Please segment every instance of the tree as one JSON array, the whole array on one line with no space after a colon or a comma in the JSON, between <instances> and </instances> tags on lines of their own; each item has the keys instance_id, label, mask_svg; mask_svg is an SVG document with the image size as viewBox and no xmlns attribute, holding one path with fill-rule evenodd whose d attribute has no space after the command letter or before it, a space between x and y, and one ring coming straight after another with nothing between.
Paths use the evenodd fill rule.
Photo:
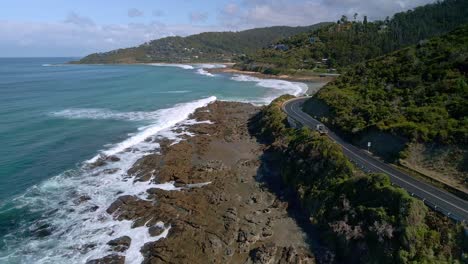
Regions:
<instances>
[{"instance_id":1,"label":"tree","mask_svg":"<svg viewBox=\"0 0 468 264\"><path fill-rule=\"evenodd\" d=\"M341 19L339 20L343 23L346 24L348 21L348 17L346 15L342 15Z\"/></svg>"}]
</instances>

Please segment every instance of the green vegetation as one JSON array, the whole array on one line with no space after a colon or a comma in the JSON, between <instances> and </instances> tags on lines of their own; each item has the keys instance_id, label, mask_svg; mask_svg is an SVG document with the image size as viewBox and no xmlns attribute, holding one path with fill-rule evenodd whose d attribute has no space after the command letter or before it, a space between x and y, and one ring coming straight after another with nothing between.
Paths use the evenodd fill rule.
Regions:
<instances>
[{"instance_id":1,"label":"green vegetation","mask_svg":"<svg viewBox=\"0 0 468 264\"><path fill-rule=\"evenodd\" d=\"M465 146L468 142L468 81L467 77L468 65L468 26L464 26L450 33L388 55L359 64L323 88L317 95L317 99L328 105L328 115L325 121L345 134L357 139L371 130L376 130L407 138L411 142L433 142ZM312 108L307 105L316 103L311 100L306 103L305 109Z\"/></svg>"},{"instance_id":2,"label":"green vegetation","mask_svg":"<svg viewBox=\"0 0 468 264\"><path fill-rule=\"evenodd\" d=\"M347 160L340 148L329 139L307 129L296 130L288 127L286 116L280 109L281 103L290 97L284 95L263 109L256 119L260 135L272 142L272 147L281 153L281 165L283 182L292 189L302 203L303 210L318 227L324 241L336 255L336 260L345 263L462 263L467 260L462 251L467 247L462 228L452 223L448 219L428 210L422 202L410 196L405 190L391 185L388 176L379 174L363 174L355 170L354 166Z\"/></svg>"},{"instance_id":3,"label":"green vegetation","mask_svg":"<svg viewBox=\"0 0 468 264\"><path fill-rule=\"evenodd\" d=\"M319 73L329 71L334 68L340 70L353 64L377 57L413 44L417 44L419 41L446 33L465 23L468 23L468 0L447 0L427 5L405 12L395 14L392 18L381 21L368 22L366 17L362 21L358 21L356 15L353 21L349 21L344 15L341 20L330 26L321 28L311 33L303 33L287 38L268 48L262 49L254 55L241 57L241 62L234 67L241 69L275 74L307 71L311 73L315 72Z\"/></svg>"},{"instance_id":4,"label":"green vegetation","mask_svg":"<svg viewBox=\"0 0 468 264\"><path fill-rule=\"evenodd\" d=\"M320 23L315 25L302 27L290 27L282 26L254 29L237 32L208 32L186 37L168 37L152 41L136 47L116 50L108 52L92 54L75 63L84 63L88 64L97 63L139 63L162 62L186 63L195 62L230 62L233 57L243 54L250 54L259 48L264 47L281 39L300 33L312 31L330 23Z\"/></svg>"}]
</instances>

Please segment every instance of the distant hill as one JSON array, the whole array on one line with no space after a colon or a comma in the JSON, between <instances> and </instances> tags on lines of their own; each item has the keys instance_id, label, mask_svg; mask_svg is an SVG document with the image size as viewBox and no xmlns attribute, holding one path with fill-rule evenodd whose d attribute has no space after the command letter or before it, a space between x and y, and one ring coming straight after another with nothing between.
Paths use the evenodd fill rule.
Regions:
<instances>
[{"instance_id":1,"label":"distant hill","mask_svg":"<svg viewBox=\"0 0 468 264\"><path fill-rule=\"evenodd\" d=\"M413 10L396 14L391 18L381 21L370 22L365 18L361 21L353 21L343 16L341 20L327 27L323 27L313 32L302 33L285 39L268 48L262 50L251 56L242 57L242 62L236 65L238 69L277 74L300 70L312 72L325 72L331 68L341 68L386 54L412 44L416 44L421 40L446 33L468 22L468 0L445 0L445 1L418 7Z\"/></svg>"},{"instance_id":2,"label":"distant hill","mask_svg":"<svg viewBox=\"0 0 468 264\"><path fill-rule=\"evenodd\" d=\"M152 41L141 45L137 47L115 50L108 52L90 54L76 63L84 63L88 64L97 63L138 63L161 62L176 62L180 63L195 62L230 62L233 57L245 54L251 54L260 48L265 47L280 40L300 33L309 32L318 29L332 23L320 23L312 26L296 27L279 26L253 29L237 32L208 32L186 37L168 37Z\"/></svg>"}]
</instances>

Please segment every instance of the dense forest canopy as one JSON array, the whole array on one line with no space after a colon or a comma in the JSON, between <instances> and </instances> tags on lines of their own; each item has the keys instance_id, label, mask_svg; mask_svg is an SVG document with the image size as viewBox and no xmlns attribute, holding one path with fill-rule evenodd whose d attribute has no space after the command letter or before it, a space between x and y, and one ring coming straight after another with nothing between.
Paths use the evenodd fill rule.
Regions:
<instances>
[{"instance_id":1,"label":"dense forest canopy","mask_svg":"<svg viewBox=\"0 0 468 264\"><path fill-rule=\"evenodd\" d=\"M317 30L313 32L299 34L280 41L268 48L262 49L254 55L240 58L241 62L235 66L240 69L258 71L268 73L276 73L285 72L292 69L322 72L335 68L341 69L350 65L380 56L418 42L425 39L446 33L465 23L468 23L468 0L446 0L445 1L427 5L404 12L395 14L392 18L388 18L383 21L369 22L365 16L359 22L357 13L352 20L344 16L335 24Z\"/></svg>"},{"instance_id":2,"label":"dense forest canopy","mask_svg":"<svg viewBox=\"0 0 468 264\"><path fill-rule=\"evenodd\" d=\"M265 47L274 42L287 37L301 33L315 30L331 23L320 23L312 26L296 27L279 26L273 27L252 29L238 32L207 32L186 37L168 37L152 41L136 47L111 51L109 52L92 54L79 61L79 63L133 63L164 62L230 62L233 56L237 56L243 54L250 54L260 48Z\"/></svg>"},{"instance_id":3,"label":"dense forest canopy","mask_svg":"<svg viewBox=\"0 0 468 264\"><path fill-rule=\"evenodd\" d=\"M426 142L438 142L446 144L467 145L468 138L468 24L448 34L429 40L382 57L377 58L357 65L328 85L318 93L317 97L326 103L330 109L330 116L328 122L346 134L357 135L373 128L403 136L411 140Z\"/></svg>"}]
</instances>

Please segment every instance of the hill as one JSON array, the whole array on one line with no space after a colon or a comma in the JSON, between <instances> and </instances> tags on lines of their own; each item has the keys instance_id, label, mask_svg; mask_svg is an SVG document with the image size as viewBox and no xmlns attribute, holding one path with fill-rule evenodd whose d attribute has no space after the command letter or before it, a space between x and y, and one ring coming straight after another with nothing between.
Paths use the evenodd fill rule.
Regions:
<instances>
[{"instance_id":1,"label":"hill","mask_svg":"<svg viewBox=\"0 0 468 264\"><path fill-rule=\"evenodd\" d=\"M238 69L271 73L288 73L299 70L317 72L325 72L336 67L339 70L350 65L380 56L412 44L416 44L421 40L446 33L465 23L468 23L468 1L462 0L447 0L416 8L405 12L395 14L392 18L381 21L368 22L366 17L361 21L356 21L357 15L353 21L349 21L347 17L343 16L340 21L329 26L321 28L313 32L302 33L280 41L269 48L263 49L251 56L242 57L242 62L236 65Z\"/></svg>"},{"instance_id":2,"label":"hill","mask_svg":"<svg viewBox=\"0 0 468 264\"><path fill-rule=\"evenodd\" d=\"M468 139L468 24L448 34L431 39L395 52L357 65L327 85L312 99L306 103L305 110L312 114L322 118L325 122L334 127L350 138L362 144L368 141L380 142L381 146L394 147L381 152L401 158L415 158L415 154L422 155L419 161L426 159L426 165L418 164L422 168L430 166L432 170L441 170L449 176L459 177L459 182L467 186L468 169L466 163ZM412 148L416 144L423 144L425 148L418 150ZM446 159L444 163L437 164L437 159ZM449 171L450 165L456 169ZM438 153L438 149L447 149Z\"/></svg>"},{"instance_id":3,"label":"hill","mask_svg":"<svg viewBox=\"0 0 468 264\"><path fill-rule=\"evenodd\" d=\"M176 62L180 63L195 62L230 62L233 57L243 54L251 54L259 48L267 46L281 39L294 35L315 30L319 28L331 24L329 23L320 23L315 25L302 27L295 27L279 26L273 27L252 29L238 32L207 32L186 37L167 37L149 42L136 47L116 50L108 52L91 54L77 62L89 64L96 63L138 63L161 62Z\"/></svg>"}]
</instances>

